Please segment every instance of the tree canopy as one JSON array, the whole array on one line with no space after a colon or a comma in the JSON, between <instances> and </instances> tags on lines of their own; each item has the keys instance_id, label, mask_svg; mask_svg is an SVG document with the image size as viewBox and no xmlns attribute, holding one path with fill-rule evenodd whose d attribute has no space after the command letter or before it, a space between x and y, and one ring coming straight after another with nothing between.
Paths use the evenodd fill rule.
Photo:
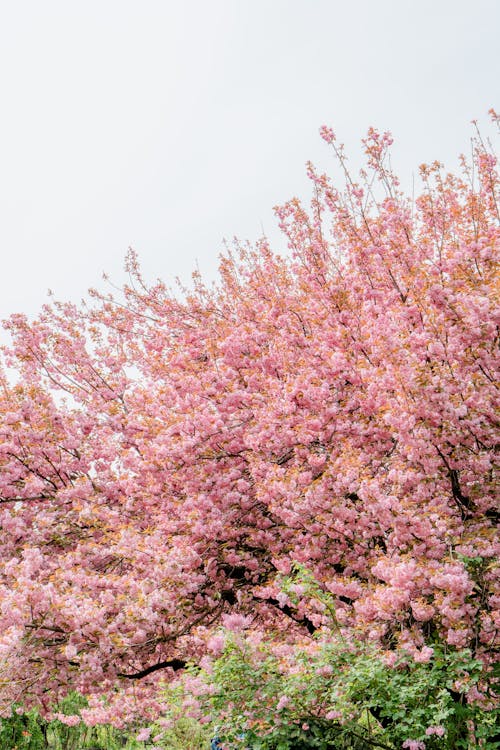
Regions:
<instances>
[{"instance_id":1,"label":"tree canopy","mask_svg":"<svg viewBox=\"0 0 500 750\"><path fill-rule=\"evenodd\" d=\"M389 664L403 652L422 664L430 661L436 643L468 649L490 669L498 636L498 500L494 458L498 439L499 252L500 238L496 160L478 134L470 163L463 158L460 174L446 174L439 163L421 167L422 189L416 198L407 198L387 163L391 136L370 130L363 142L367 165L358 180L348 173L341 189L308 164L314 195L309 209L295 198L275 210L289 250L280 257L264 237L254 245L237 243L221 257L218 283L209 286L196 274L191 288L174 293L163 283L145 284L134 252L126 259L131 282L116 294L93 292L89 306L54 302L33 321L18 313L5 323L13 342L5 348L0 400L0 694L4 713L14 702L48 711L53 700L77 689L91 700L82 715L89 723L141 715L155 717L162 709L157 684L217 652L220 627L244 632L284 649L310 641L319 635L373 643ZM301 583L283 583L299 567L333 603L329 609ZM320 131L344 168L345 158L332 130ZM487 698L477 686L473 698Z\"/></svg>"}]
</instances>

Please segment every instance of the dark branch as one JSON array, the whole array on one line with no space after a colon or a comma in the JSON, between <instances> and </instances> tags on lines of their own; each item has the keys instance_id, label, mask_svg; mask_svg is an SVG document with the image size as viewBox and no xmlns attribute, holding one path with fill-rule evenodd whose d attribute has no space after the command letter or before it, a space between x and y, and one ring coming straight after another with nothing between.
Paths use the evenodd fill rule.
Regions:
<instances>
[{"instance_id":1,"label":"dark branch","mask_svg":"<svg viewBox=\"0 0 500 750\"><path fill-rule=\"evenodd\" d=\"M462 519L466 519L468 515L466 511L470 512L475 510L474 504L469 497L464 495L462 492L459 480L459 473L456 469L452 469L446 457L440 449L435 445L436 450L446 466L451 483L452 495L461 513Z\"/></svg>"},{"instance_id":2,"label":"dark branch","mask_svg":"<svg viewBox=\"0 0 500 750\"><path fill-rule=\"evenodd\" d=\"M9 498L4 496L0 496L0 503L5 503L28 502L40 502L49 499L53 499L51 495L43 494L34 496L22 497L17 497Z\"/></svg>"},{"instance_id":3,"label":"dark branch","mask_svg":"<svg viewBox=\"0 0 500 750\"><path fill-rule=\"evenodd\" d=\"M172 668L175 672L183 669L187 666L187 662L183 660L174 658L170 660L159 662L135 673L117 673L118 678L119 677L130 679L141 679L150 674L161 669L168 668Z\"/></svg>"},{"instance_id":4,"label":"dark branch","mask_svg":"<svg viewBox=\"0 0 500 750\"><path fill-rule=\"evenodd\" d=\"M451 469L449 472L452 488L452 492L455 499L462 505L471 511L473 508L473 504L468 496L463 495L460 485L459 480L459 475L457 469Z\"/></svg>"}]
</instances>

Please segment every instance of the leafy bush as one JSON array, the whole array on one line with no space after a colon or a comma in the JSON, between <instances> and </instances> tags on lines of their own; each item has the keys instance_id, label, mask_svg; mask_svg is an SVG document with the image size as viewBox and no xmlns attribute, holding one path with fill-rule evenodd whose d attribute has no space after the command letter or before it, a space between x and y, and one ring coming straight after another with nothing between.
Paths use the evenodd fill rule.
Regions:
<instances>
[{"instance_id":1,"label":"leafy bush","mask_svg":"<svg viewBox=\"0 0 500 750\"><path fill-rule=\"evenodd\" d=\"M162 728L158 730L156 735L152 733L154 740L155 746L164 748L170 750L207 750L210 746L210 741L214 734L214 729L212 725L204 724L195 719L188 716L180 716L167 728Z\"/></svg>"},{"instance_id":2,"label":"leafy bush","mask_svg":"<svg viewBox=\"0 0 500 750\"><path fill-rule=\"evenodd\" d=\"M213 658L204 661L203 668L193 663L178 683L164 686L164 700L171 707L167 719L175 728L182 716L191 715L191 732L197 725L201 744L175 744L171 733L169 747L208 747L208 739L216 730L228 750L308 750L358 750L374 747L398 750L468 750L475 747L487 750L500 749L500 738L496 732L498 676L488 663L474 655L471 649L448 646L435 635L416 654L382 648L366 639L346 637L336 618L334 597L324 590L305 567L296 563L290 575L281 577L281 589L293 606L299 596L318 603L329 616L330 627L324 627L294 648L284 637L265 641L259 632L241 624L232 630L220 629ZM206 722L206 727L196 723L196 719Z\"/></svg>"},{"instance_id":3,"label":"leafy bush","mask_svg":"<svg viewBox=\"0 0 500 750\"><path fill-rule=\"evenodd\" d=\"M90 727L80 723L75 726L69 726L57 719L47 722L35 709L24 713L20 707L13 706L11 716L0 720L0 750L19 750L142 750L144 744L134 740L136 732L125 732L106 725ZM61 714L73 715L78 714L79 710L87 705L87 701L78 693L72 693L58 705L57 709Z\"/></svg>"},{"instance_id":4,"label":"leafy bush","mask_svg":"<svg viewBox=\"0 0 500 750\"><path fill-rule=\"evenodd\" d=\"M376 747L418 750L423 747L456 750L477 746L489 750L500 748L500 742L495 730L495 718L499 717L492 704L493 694L480 694L486 674L483 663L473 658L470 651L435 647L432 657L420 663L401 655L394 664L382 653L366 643L347 643L340 640L316 644L316 649L305 649L287 657L264 645L252 646L248 639L232 635L222 656L215 662L212 674L204 677L215 691L205 696L205 707L215 715L222 725L221 733L233 748L242 745L236 736L244 730L246 743L255 750L297 750L301 748L335 749ZM467 693L479 699L467 700Z\"/></svg>"}]
</instances>

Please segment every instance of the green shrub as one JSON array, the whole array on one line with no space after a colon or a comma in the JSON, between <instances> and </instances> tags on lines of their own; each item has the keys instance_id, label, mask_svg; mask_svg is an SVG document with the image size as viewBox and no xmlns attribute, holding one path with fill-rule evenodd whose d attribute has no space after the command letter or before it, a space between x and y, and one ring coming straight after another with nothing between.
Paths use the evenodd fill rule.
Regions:
<instances>
[{"instance_id":1,"label":"green shrub","mask_svg":"<svg viewBox=\"0 0 500 750\"><path fill-rule=\"evenodd\" d=\"M348 645L341 641L319 644L317 650L297 652L292 658L293 668L284 665L283 660L264 645L253 646L239 636L229 638L224 654L215 663L212 674L204 674L204 680L213 688L202 699L205 712L221 725L221 735L231 748L243 747L238 735L244 732L246 745L256 750L296 750L310 748L321 750L339 750L375 747L395 749L424 747L430 750L467 750L475 746L488 750L500 749L500 741L495 729L498 714L487 695L483 702L467 701L466 694L473 686L481 686L486 673L482 662L473 658L470 651L435 647L433 656L426 663L417 663L409 656L402 655L394 665L389 666L382 655L369 645L361 643Z\"/></svg>"},{"instance_id":2,"label":"green shrub","mask_svg":"<svg viewBox=\"0 0 500 750\"><path fill-rule=\"evenodd\" d=\"M141 750L146 747L143 743L134 741L137 731L129 732L118 730L110 726L102 726L88 727L81 723L75 726L68 726L59 720L45 721L36 710L21 713L19 707L14 706L10 717L0 719L0 750ZM85 698L73 692L57 706L57 710L68 715L77 714L81 708L87 705Z\"/></svg>"}]
</instances>

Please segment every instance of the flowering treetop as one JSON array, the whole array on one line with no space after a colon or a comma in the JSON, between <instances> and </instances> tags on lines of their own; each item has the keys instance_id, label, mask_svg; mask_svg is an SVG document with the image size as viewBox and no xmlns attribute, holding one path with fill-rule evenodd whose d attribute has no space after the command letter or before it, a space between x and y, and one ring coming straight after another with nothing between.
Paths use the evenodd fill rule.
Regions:
<instances>
[{"instance_id":1,"label":"flowering treetop","mask_svg":"<svg viewBox=\"0 0 500 750\"><path fill-rule=\"evenodd\" d=\"M221 259L219 283L208 288L198 276L179 299L162 283L146 286L132 251L126 260L131 282L118 298L94 292L91 308L58 303L46 307L34 322L15 314L5 324L13 337L4 362L18 373L14 383L3 377L0 395L0 694L5 712L14 701L47 709L54 699L75 688L90 697L89 722L161 711L157 682L216 650L218 628L244 629L283 648L333 632L374 641L388 657L407 650L417 662L430 659L433 641L468 648L489 664L499 627L495 524L498 519L494 451L498 441L499 248L500 238L496 161L478 136L472 165L463 160L462 175L443 174L439 163L421 167L422 193L411 202L386 164L391 137L371 129L364 143L368 163L358 183L348 174L342 191L308 165L315 194L309 211L295 198L275 211L290 248L286 258L274 254L264 238L254 246L238 245ZM296 584L293 592L283 582L299 563L336 602L333 614ZM345 166L343 150L326 126L320 133Z\"/></svg>"}]
</instances>

